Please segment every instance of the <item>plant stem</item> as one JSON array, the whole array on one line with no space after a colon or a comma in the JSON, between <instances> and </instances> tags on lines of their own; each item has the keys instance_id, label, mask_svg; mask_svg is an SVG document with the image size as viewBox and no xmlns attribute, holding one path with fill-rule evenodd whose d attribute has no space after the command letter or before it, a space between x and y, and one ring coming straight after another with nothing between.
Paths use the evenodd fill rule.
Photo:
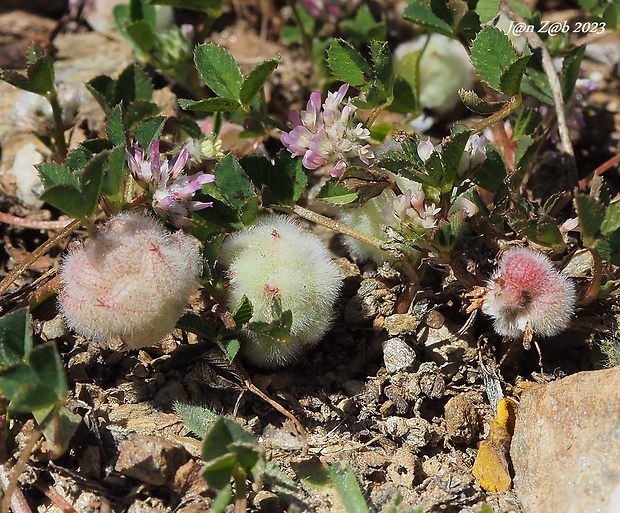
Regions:
<instances>
[{"instance_id":1,"label":"plant stem","mask_svg":"<svg viewBox=\"0 0 620 513\"><path fill-rule=\"evenodd\" d=\"M48 281L36 289L27 296L27 300L31 311L63 288L63 283L60 275L56 275Z\"/></svg>"},{"instance_id":2,"label":"plant stem","mask_svg":"<svg viewBox=\"0 0 620 513\"><path fill-rule=\"evenodd\" d=\"M0 511L3 513L8 513L13 503L13 498L18 491L19 478L23 472L27 464L27 462L35 446L42 434L42 427L35 427L26 443L20 453L17 461L11 472L9 481L6 487L3 486L5 492L2 501Z\"/></svg>"},{"instance_id":3,"label":"plant stem","mask_svg":"<svg viewBox=\"0 0 620 513\"><path fill-rule=\"evenodd\" d=\"M385 241L383 241L370 235L358 231L344 224L322 215L298 205L293 206L293 212L305 219L328 228L338 233L352 237L362 242L376 247L380 249L384 249ZM387 250L391 252L395 250Z\"/></svg>"},{"instance_id":4,"label":"plant stem","mask_svg":"<svg viewBox=\"0 0 620 513\"><path fill-rule=\"evenodd\" d=\"M584 190L589 182L590 182L595 175L599 176L603 174L614 166L620 163L620 153L619 153L602 164L598 167L585 178L579 182L579 189Z\"/></svg>"},{"instance_id":5,"label":"plant stem","mask_svg":"<svg viewBox=\"0 0 620 513\"><path fill-rule=\"evenodd\" d=\"M565 105L563 97L561 84L554 66L553 61L548 49L536 31L531 32L527 31L526 36L528 42L532 48L540 50L542 59L542 63L543 69L547 77L553 96L554 104L558 125L558 130L561 144L564 154L568 157L567 168L569 188L572 188L578 181L578 175L576 162L572 142L568 130ZM524 20L514 13L507 7L504 6L500 9L510 18L522 22Z\"/></svg>"},{"instance_id":6,"label":"plant stem","mask_svg":"<svg viewBox=\"0 0 620 513\"><path fill-rule=\"evenodd\" d=\"M299 29L301 36L303 45L309 59L312 60L312 44L310 39L308 35L305 31L302 20L297 9L297 3L291 0L287 0L287 2L292 11L296 23Z\"/></svg>"},{"instance_id":7,"label":"plant stem","mask_svg":"<svg viewBox=\"0 0 620 513\"><path fill-rule=\"evenodd\" d=\"M52 109L54 121L54 136L57 153L63 162L66 158L68 150L64 134L64 124L62 116L62 109L58 101L57 92L54 90L49 93L47 97Z\"/></svg>"},{"instance_id":8,"label":"plant stem","mask_svg":"<svg viewBox=\"0 0 620 513\"><path fill-rule=\"evenodd\" d=\"M509 100L504 107L490 116L480 121L472 127L475 133L479 133L486 128L491 126L510 115L513 112L522 104L522 98L520 93Z\"/></svg>"},{"instance_id":9,"label":"plant stem","mask_svg":"<svg viewBox=\"0 0 620 513\"><path fill-rule=\"evenodd\" d=\"M263 392L255 385L251 381L247 374L244 378L244 383L247 389L262 399L290 420L295 426L299 434L302 438L302 450L303 454L307 454L308 450L308 436L306 430L297 418L276 401L272 399Z\"/></svg>"},{"instance_id":10,"label":"plant stem","mask_svg":"<svg viewBox=\"0 0 620 513\"><path fill-rule=\"evenodd\" d=\"M23 261L10 271L0 283L0 295L4 294L11 285L24 272L39 258L45 254L50 249L70 234L81 224L81 220L75 220L73 221L51 237L44 243L36 249Z\"/></svg>"},{"instance_id":11,"label":"plant stem","mask_svg":"<svg viewBox=\"0 0 620 513\"><path fill-rule=\"evenodd\" d=\"M258 120L264 124L274 127L284 132L288 132L290 129L290 127L274 119L267 115L252 108L247 114L254 119Z\"/></svg>"},{"instance_id":12,"label":"plant stem","mask_svg":"<svg viewBox=\"0 0 620 513\"><path fill-rule=\"evenodd\" d=\"M69 224L74 221L74 219L50 221L31 219L24 218L5 213L0 211L0 222L21 227L42 230L49 230L66 228L65 227Z\"/></svg>"},{"instance_id":13,"label":"plant stem","mask_svg":"<svg viewBox=\"0 0 620 513\"><path fill-rule=\"evenodd\" d=\"M8 457L6 448L4 427L7 420L6 416L2 416L0 424L1 424L0 433L0 485L6 496L10 483L10 478L11 472L7 461ZM18 487L13 492L10 498L10 506L13 513L32 513L32 512L22 492ZM4 513L4 508L2 508L2 512ZM8 513L8 509L5 511Z\"/></svg>"},{"instance_id":14,"label":"plant stem","mask_svg":"<svg viewBox=\"0 0 620 513\"><path fill-rule=\"evenodd\" d=\"M583 298L583 302L587 304L594 300L600 292L600 288L602 280L603 268L602 260L597 249L593 247L586 248L589 250L593 258L593 275L592 280Z\"/></svg>"},{"instance_id":15,"label":"plant stem","mask_svg":"<svg viewBox=\"0 0 620 513\"><path fill-rule=\"evenodd\" d=\"M247 496L246 475L244 470L237 464L234 468L233 473L233 477L235 485L235 513L247 513Z\"/></svg>"},{"instance_id":16,"label":"plant stem","mask_svg":"<svg viewBox=\"0 0 620 513\"><path fill-rule=\"evenodd\" d=\"M315 223L326 227L340 234L352 237L362 242L376 247L380 249L391 253L398 258L406 274L412 283L419 283L419 275L416 270L414 264L408 255L396 249L386 247L386 242L367 234L354 229L344 224L295 204L292 211L303 218Z\"/></svg>"}]
</instances>

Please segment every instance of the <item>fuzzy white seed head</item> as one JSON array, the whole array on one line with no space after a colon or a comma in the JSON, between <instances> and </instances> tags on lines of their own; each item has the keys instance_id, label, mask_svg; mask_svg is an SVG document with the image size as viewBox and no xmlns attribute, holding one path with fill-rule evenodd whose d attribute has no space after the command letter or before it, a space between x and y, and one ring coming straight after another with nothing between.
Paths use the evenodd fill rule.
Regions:
<instances>
[{"instance_id":1,"label":"fuzzy white seed head","mask_svg":"<svg viewBox=\"0 0 620 513\"><path fill-rule=\"evenodd\" d=\"M171 331L182 314L188 298L195 287L202 270L201 254L194 240L183 232L170 233L158 220L134 213L123 213L112 218L97 231L97 236L74 248L62 259L61 274L64 287L59 296L60 310L68 327L89 339L105 342L120 338L130 347L137 348L156 344Z\"/></svg>"},{"instance_id":2,"label":"fuzzy white seed head","mask_svg":"<svg viewBox=\"0 0 620 513\"><path fill-rule=\"evenodd\" d=\"M388 236L386 232L387 223L385 219L386 205L392 203L397 195L391 189L387 188L380 195L370 199L361 206L343 208L339 218L349 227L388 243ZM389 252L346 235L343 239L345 245L353 257L360 262L372 260L378 264L385 262L394 263L398 259Z\"/></svg>"},{"instance_id":3,"label":"fuzzy white seed head","mask_svg":"<svg viewBox=\"0 0 620 513\"><path fill-rule=\"evenodd\" d=\"M419 69L420 103L425 108L432 109L441 114L447 114L461 102L458 92L460 88L469 89L473 87L475 77L474 70L466 51L458 42L440 34L432 34L429 39L426 35L419 37L412 41L400 44L394 51L394 60L397 73L413 83L415 79L412 69ZM414 65L421 48L425 48L418 66Z\"/></svg>"},{"instance_id":4,"label":"fuzzy white seed head","mask_svg":"<svg viewBox=\"0 0 620 513\"><path fill-rule=\"evenodd\" d=\"M306 350L318 343L331 326L334 312L333 308L342 284L342 277L329 252L320 239L314 235L305 231L295 222L284 216L272 216L261 219L255 224L228 236L222 247L220 258L228 268L230 282L228 302L231 309L236 307L244 295L251 301L254 310L252 321L272 322L272 303L276 297L280 300L283 311L292 310L292 324L289 341L284 342L248 331L242 349L243 356L256 365L272 367L292 362Z\"/></svg>"},{"instance_id":5,"label":"fuzzy white seed head","mask_svg":"<svg viewBox=\"0 0 620 513\"><path fill-rule=\"evenodd\" d=\"M574 311L576 296L575 286L568 276L558 271L552 262L543 254L527 248L514 248L507 251L502 257L496 269L487 284L487 290L481 311L493 318L495 332L501 335L515 338L523 335L528 324L533 334L543 336L554 336L567 328Z\"/></svg>"}]
</instances>

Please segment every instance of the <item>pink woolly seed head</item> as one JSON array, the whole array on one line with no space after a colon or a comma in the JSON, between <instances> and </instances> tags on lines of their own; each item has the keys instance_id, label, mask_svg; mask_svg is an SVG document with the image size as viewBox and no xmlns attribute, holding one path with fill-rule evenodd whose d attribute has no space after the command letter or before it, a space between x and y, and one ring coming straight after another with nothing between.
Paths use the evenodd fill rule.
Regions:
<instances>
[{"instance_id":1,"label":"pink woolly seed head","mask_svg":"<svg viewBox=\"0 0 620 513\"><path fill-rule=\"evenodd\" d=\"M98 229L96 237L81 245L73 246L63 259L60 273L65 287L59 295L59 309L68 327L89 339L107 342L119 338L131 347L137 348L156 344L173 329L184 309L187 299L195 287L202 268L200 251L192 238L182 232L170 233L158 220L134 213L124 213L114 217Z\"/></svg>"},{"instance_id":2,"label":"pink woolly seed head","mask_svg":"<svg viewBox=\"0 0 620 513\"><path fill-rule=\"evenodd\" d=\"M553 263L542 253L526 248L512 248L503 255L496 269L487 284L488 289L483 302L482 311L493 319L495 330L498 334L515 338L523 335L528 324L534 334L545 336L553 336L566 329L574 311L576 292L573 282L565 275L557 270Z\"/></svg>"}]
</instances>

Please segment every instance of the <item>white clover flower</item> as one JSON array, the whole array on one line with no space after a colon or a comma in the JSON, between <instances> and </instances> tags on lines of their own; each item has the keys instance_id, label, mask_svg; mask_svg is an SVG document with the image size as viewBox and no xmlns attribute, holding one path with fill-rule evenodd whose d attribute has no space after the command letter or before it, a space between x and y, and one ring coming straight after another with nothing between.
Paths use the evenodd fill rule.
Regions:
<instances>
[{"instance_id":1,"label":"white clover flower","mask_svg":"<svg viewBox=\"0 0 620 513\"><path fill-rule=\"evenodd\" d=\"M380 195L370 199L360 206L350 206L342 209L340 217L345 224L361 232L383 241L406 253L416 253L413 249L395 241L395 234L418 238L425 235L426 231L436 227L441 209L427 202L422 187L419 183L397 175L391 175L400 190L405 192L399 196L390 188L384 189ZM352 256L360 261L372 260L379 264L386 262L392 263L396 261L395 257L389 252L350 237L344 237L344 242Z\"/></svg>"},{"instance_id":2,"label":"white clover flower","mask_svg":"<svg viewBox=\"0 0 620 513\"><path fill-rule=\"evenodd\" d=\"M473 134L468 140L465 147L458 166L457 171L458 175L463 175L467 171L472 171L482 163L486 158L486 148L488 141L487 137L477 134ZM430 139L420 141L417 146L417 150L419 157L426 163L434 151L441 155L442 148L441 144L435 145L431 142Z\"/></svg>"},{"instance_id":3,"label":"white clover flower","mask_svg":"<svg viewBox=\"0 0 620 513\"><path fill-rule=\"evenodd\" d=\"M106 342L120 338L130 347L137 348L156 344L171 331L182 314L188 298L197 285L202 269L201 255L195 240L181 231L171 233L156 219L133 213L123 213L112 218L104 225L98 228L96 237L70 250L63 258L60 275L65 286L59 296L59 307L66 324L72 330L88 339Z\"/></svg>"},{"instance_id":4,"label":"white clover flower","mask_svg":"<svg viewBox=\"0 0 620 513\"><path fill-rule=\"evenodd\" d=\"M417 150L419 156L422 161L425 162L429 159L433 152L437 150L440 151L441 147L439 146L436 148L434 144L430 141L430 137L425 141L421 141L418 143Z\"/></svg>"},{"instance_id":5,"label":"white clover flower","mask_svg":"<svg viewBox=\"0 0 620 513\"><path fill-rule=\"evenodd\" d=\"M457 172L459 175L463 175L467 171L472 171L482 163L486 158L486 148L488 141L486 137L478 134L474 134L469 139L465 147L463 155L461 158Z\"/></svg>"},{"instance_id":6,"label":"white clover flower","mask_svg":"<svg viewBox=\"0 0 620 513\"><path fill-rule=\"evenodd\" d=\"M290 132L282 134L280 139L289 152L295 157L302 156L302 164L308 169L312 170L324 167L330 168L329 174L334 177L338 177L342 175L351 160L356 157L366 164L374 157L369 144L362 143L371 137L369 130L360 123L355 123L353 116L357 109L351 102L350 97L342 108L339 108L350 86L343 84L336 93L330 92L321 107L321 94L315 91L311 94L305 110L290 113L289 118L293 128Z\"/></svg>"},{"instance_id":7,"label":"white clover flower","mask_svg":"<svg viewBox=\"0 0 620 513\"><path fill-rule=\"evenodd\" d=\"M415 185L405 190L403 194L396 196L392 204L386 204L385 216L388 221L395 220L399 223L395 228L405 228L421 234L426 230L433 228L437 225L437 214L441 212L441 208L437 208L434 204L427 204L424 192L420 184L414 182Z\"/></svg>"},{"instance_id":8,"label":"white clover flower","mask_svg":"<svg viewBox=\"0 0 620 513\"><path fill-rule=\"evenodd\" d=\"M214 133L210 133L201 144L201 151L203 156L207 159L213 159L218 160L222 159L226 155L222 151L223 142L221 138L217 137Z\"/></svg>"}]
</instances>

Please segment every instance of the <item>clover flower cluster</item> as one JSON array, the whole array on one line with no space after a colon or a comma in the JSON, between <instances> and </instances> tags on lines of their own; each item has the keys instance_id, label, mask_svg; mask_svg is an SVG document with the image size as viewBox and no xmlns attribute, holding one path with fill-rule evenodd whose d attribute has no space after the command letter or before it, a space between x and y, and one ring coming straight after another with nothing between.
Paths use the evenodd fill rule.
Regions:
<instances>
[{"instance_id":1,"label":"clover flower cluster","mask_svg":"<svg viewBox=\"0 0 620 513\"><path fill-rule=\"evenodd\" d=\"M81 244L74 245L63 258L60 273L64 286L59 296L59 307L66 324L69 328L91 340L106 342L120 338L130 347L137 348L156 344L173 330L185 307L188 298L197 285L202 269L201 253L194 239L180 230L172 234L155 218L133 213L123 213L113 217L98 228L96 236Z\"/></svg>"},{"instance_id":2,"label":"clover flower cluster","mask_svg":"<svg viewBox=\"0 0 620 513\"><path fill-rule=\"evenodd\" d=\"M284 216L262 217L254 224L232 234L224 242L218 259L226 265L229 279L228 294L228 304L231 309L235 308L245 296L251 301L253 308L252 322L272 322L272 305L275 298L279 299L283 310L289 310L293 313L290 335L286 340L276 339L268 335L244 329L244 340L241 348L243 356L252 363L264 367L274 367L295 361L308 349L317 344L331 327L334 314L334 306L342 286L342 276L329 251L317 236L302 229L298 223Z\"/></svg>"},{"instance_id":3,"label":"clover flower cluster","mask_svg":"<svg viewBox=\"0 0 620 513\"><path fill-rule=\"evenodd\" d=\"M495 271L487 283L487 289L483 299L482 311L492 318L495 331L500 335L515 338L524 335L528 327L534 335L553 336L566 329L574 310L576 299L576 288L568 276L558 271L552 262L543 254L527 248L513 248L504 253Z\"/></svg>"},{"instance_id":4,"label":"clover flower cluster","mask_svg":"<svg viewBox=\"0 0 620 513\"><path fill-rule=\"evenodd\" d=\"M341 19L361 3L361 0L300 0L301 5L315 18L332 22L336 22Z\"/></svg>"},{"instance_id":5,"label":"clover flower cluster","mask_svg":"<svg viewBox=\"0 0 620 513\"><path fill-rule=\"evenodd\" d=\"M481 164L486 158L486 146L488 142L487 137L475 134L468 139L465 148L457 169L457 174L461 176L473 170ZM434 151L441 153L441 144L435 145L429 140L419 142L417 147L417 151L420 158L425 162L428 160Z\"/></svg>"},{"instance_id":6,"label":"clover flower cluster","mask_svg":"<svg viewBox=\"0 0 620 513\"><path fill-rule=\"evenodd\" d=\"M406 189L404 193L395 197L391 205L386 203L385 217L388 224L395 218L406 225L412 228L414 232L424 231L435 227L437 223L437 215L441 210L441 208L437 208L435 204L425 204L426 199L422 186Z\"/></svg>"},{"instance_id":7,"label":"clover flower cluster","mask_svg":"<svg viewBox=\"0 0 620 513\"><path fill-rule=\"evenodd\" d=\"M404 237L418 239L423 236L427 230L436 226L439 213L442 209L436 208L434 204L428 205L421 184L401 176L390 174L392 178L400 190L406 192L397 196L393 189L389 187L383 190L381 194L370 199L360 206L352 207L346 207L341 211L340 218L347 225L363 233L390 244L390 246L405 253L416 251L396 240ZM354 258L360 261L373 260L379 264L386 262L392 263L396 261L395 256L386 251L351 237L344 237L344 242L350 253Z\"/></svg>"},{"instance_id":8,"label":"clover flower cluster","mask_svg":"<svg viewBox=\"0 0 620 513\"><path fill-rule=\"evenodd\" d=\"M357 156L364 164L369 164L369 159L374 158L370 145L362 143L371 137L369 130L363 127L362 123L356 123L353 118L356 108L349 98L343 108L339 108L350 86L343 84L336 93L330 92L321 106L321 93L315 91L311 94L305 109L299 113L294 111L290 113L289 118L293 128L290 132L282 134L281 141L293 156L301 156L304 167L311 170L329 166L329 174L333 177L340 177L347 167L349 160Z\"/></svg>"},{"instance_id":9,"label":"clover flower cluster","mask_svg":"<svg viewBox=\"0 0 620 513\"><path fill-rule=\"evenodd\" d=\"M164 69L172 69L177 65L184 62L191 61L193 46L194 29L192 25L188 24L184 24L180 27L172 26L166 30L158 31L155 35L155 45L153 51L153 55L159 65Z\"/></svg>"},{"instance_id":10,"label":"clover flower cluster","mask_svg":"<svg viewBox=\"0 0 620 513\"><path fill-rule=\"evenodd\" d=\"M43 96L26 91L21 93L15 103L11 119L19 130L30 132L41 135L52 132L54 124L54 117L52 107L48 99ZM62 111L63 128L70 128L74 124L76 116L80 106L80 98L79 91L75 88L69 88L60 92L59 97L59 101Z\"/></svg>"},{"instance_id":11,"label":"clover flower cluster","mask_svg":"<svg viewBox=\"0 0 620 513\"><path fill-rule=\"evenodd\" d=\"M133 156L128 150L128 162L132 175L146 189L152 193L152 204L155 209L168 216L176 226L192 226L188 218L189 211L196 211L212 206L212 202L195 201L191 199L197 191L201 190L203 185L215 181L215 175L201 172L189 176L184 173L184 168L190 157L189 151L184 147L170 164L167 159L161 157L159 149L159 141L153 141L149 148L147 157L142 148L136 143Z\"/></svg>"}]
</instances>

